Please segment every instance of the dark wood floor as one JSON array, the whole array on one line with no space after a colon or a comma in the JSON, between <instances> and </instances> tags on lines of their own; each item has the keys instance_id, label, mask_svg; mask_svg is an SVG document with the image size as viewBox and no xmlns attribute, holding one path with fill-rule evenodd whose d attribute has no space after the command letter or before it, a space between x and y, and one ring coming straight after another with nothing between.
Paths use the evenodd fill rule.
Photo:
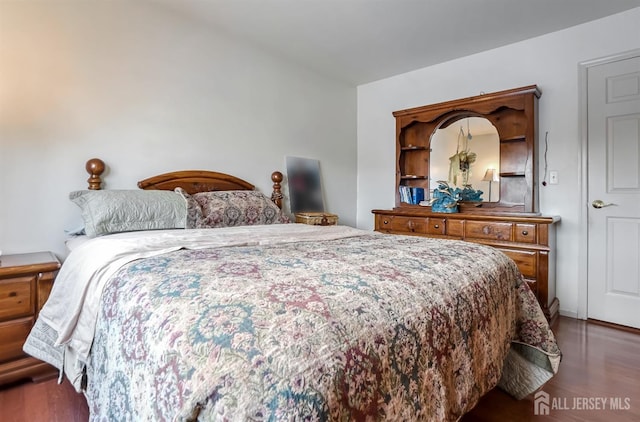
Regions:
<instances>
[{"instance_id":1,"label":"dark wood floor","mask_svg":"<svg viewBox=\"0 0 640 422\"><path fill-rule=\"evenodd\" d=\"M640 335L584 321L561 317L554 328L564 357L558 374L541 389L549 394L550 411L548 416L535 416L533 395L518 402L498 389L492 390L462 421L490 421L495 422L541 420L548 421L588 421L597 422L640 421ZM0 420L7 422L37 421L42 422L79 422L88 420L88 409L83 396L75 392L67 381L58 387L55 379L39 383L25 383L0 389ZM604 404L604 409L599 410L573 409L578 405L590 407ZM629 409L615 410L611 409L612 399L618 404Z\"/></svg>"},{"instance_id":2,"label":"dark wood floor","mask_svg":"<svg viewBox=\"0 0 640 422\"><path fill-rule=\"evenodd\" d=\"M532 420L609 422L640 421L640 334L636 332L628 332L594 323L564 317L560 317L554 328L563 357L558 374L541 389L548 394L551 407L555 402L557 409L551 408L548 416L534 416L534 395L519 401L513 399L501 390L495 389L485 396L472 411L463 418L462 422L477 421L527 421ZM611 410L611 398L617 403L620 399L623 408L627 403L630 408L625 410ZM579 409L578 406L591 407L597 402L602 406L602 398L608 399L604 404L604 409L596 410Z\"/></svg>"}]
</instances>

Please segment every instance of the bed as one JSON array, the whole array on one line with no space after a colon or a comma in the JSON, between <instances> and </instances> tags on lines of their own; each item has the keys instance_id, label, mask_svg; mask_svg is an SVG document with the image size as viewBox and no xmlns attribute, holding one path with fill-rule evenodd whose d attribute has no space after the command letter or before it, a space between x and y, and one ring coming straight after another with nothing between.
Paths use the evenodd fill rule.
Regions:
<instances>
[{"instance_id":1,"label":"bed","mask_svg":"<svg viewBox=\"0 0 640 422\"><path fill-rule=\"evenodd\" d=\"M26 352L57 367L87 398L92 420L227 420L231 421L264 420L367 420L454 421L473 408L481 396L498 385L518 399L534 392L557 372L561 354L547 321L514 262L496 249L468 242L382 234L343 226L316 226L288 223L285 214L268 212L267 222L246 211L244 224L229 224L228 218L237 218L238 210L219 213L215 201L194 201L201 192L207 199L218 191L235 199L256 191L252 184L224 173L180 170L140 181L139 188L180 195L186 210L176 220L185 221L185 227L155 227L96 234L74 248L64 262L53 289L24 347ZM104 164L96 159L87 163L89 191L99 191ZM272 199L280 207L282 174L275 172Z\"/></svg>"}]
</instances>

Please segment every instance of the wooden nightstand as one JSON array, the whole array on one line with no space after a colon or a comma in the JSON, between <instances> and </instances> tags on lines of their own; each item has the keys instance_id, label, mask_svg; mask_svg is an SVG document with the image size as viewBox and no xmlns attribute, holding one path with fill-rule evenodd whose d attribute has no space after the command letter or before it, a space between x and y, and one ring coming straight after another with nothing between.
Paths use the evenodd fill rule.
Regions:
<instances>
[{"instance_id":1,"label":"wooden nightstand","mask_svg":"<svg viewBox=\"0 0 640 422\"><path fill-rule=\"evenodd\" d=\"M35 321L40 310L49 296L57 271L60 267L60 263L52 252L37 252L24 254L0 255L0 386L24 378L30 378L34 381L55 374L55 368L39 360L25 354L22 349L24 343Z\"/></svg>"},{"instance_id":2,"label":"wooden nightstand","mask_svg":"<svg viewBox=\"0 0 640 422\"><path fill-rule=\"evenodd\" d=\"M295 213L295 223L302 223L310 225L321 225L319 226L337 225L338 221L338 216L334 214L327 213L321 212L304 212L300 213Z\"/></svg>"}]
</instances>

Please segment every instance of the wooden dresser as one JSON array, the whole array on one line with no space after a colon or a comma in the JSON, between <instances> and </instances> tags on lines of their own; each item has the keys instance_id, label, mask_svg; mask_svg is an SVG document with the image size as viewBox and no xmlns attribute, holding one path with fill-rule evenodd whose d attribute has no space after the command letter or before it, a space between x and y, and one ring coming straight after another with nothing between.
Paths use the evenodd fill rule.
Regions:
<instances>
[{"instance_id":1,"label":"wooden dresser","mask_svg":"<svg viewBox=\"0 0 640 422\"><path fill-rule=\"evenodd\" d=\"M35 321L40 310L49 296L56 275L61 264L52 252L38 252L32 253L0 256L0 385L10 383L23 378L39 379L55 374L55 369L49 365L24 353L22 347Z\"/></svg>"},{"instance_id":2,"label":"wooden dresser","mask_svg":"<svg viewBox=\"0 0 640 422\"><path fill-rule=\"evenodd\" d=\"M489 245L497 248L513 259L536 296L548 320L552 322L557 318L559 305L555 290L555 223L559 221L559 217L550 217L523 215L516 216L463 213L434 213L418 208L417 209L373 210L375 217L375 230L383 233L413 235L429 237L456 239Z\"/></svg>"},{"instance_id":3,"label":"wooden dresser","mask_svg":"<svg viewBox=\"0 0 640 422\"><path fill-rule=\"evenodd\" d=\"M539 211L538 150L538 103L541 93L536 84L523 87L392 112L396 122L396 200L394 209L372 211L375 216L375 230L388 233L457 239L490 245L499 249L514 260L536 296L547 319L553 322L557 316L559 304L556 297L555 264L556 224L561 218L542 216ZM481 202L460 201L455 213L439 213L432 210L434 191L441 195L443 183L456 184L455 174L464 169L470 174L485 174L484 178L460 182L456 187L477 189L485 192ZM400 194L408 190L424 193L425 206L417 205L413 198ZM453 127L458 137L447 136L449 127ZM465 161L455 164L461 150ZM491 183L496 184L495 195L491 195ZM472 153L474 160L466 161L466 157ZM475 126L480 119L485 125Z\"/></svg>"}]
</instances>

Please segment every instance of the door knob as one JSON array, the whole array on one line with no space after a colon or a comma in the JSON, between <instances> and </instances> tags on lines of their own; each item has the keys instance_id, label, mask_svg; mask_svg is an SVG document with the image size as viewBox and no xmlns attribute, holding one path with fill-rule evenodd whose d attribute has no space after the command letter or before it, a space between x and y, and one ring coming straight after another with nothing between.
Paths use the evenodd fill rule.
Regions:
<instances>
[{"instance_id":1,"label":"door knob","mask_svg":"<svg viewBox=\"0 0 640 422\"><path fill-rule=\"evenodd\" d=\"M599 200L595 200L592 202L592 206L597 209L598 209L610 206L617 205L613 203L608 203L608 204L603 201L598 199Z\"/></svg>"}]
</instances>

